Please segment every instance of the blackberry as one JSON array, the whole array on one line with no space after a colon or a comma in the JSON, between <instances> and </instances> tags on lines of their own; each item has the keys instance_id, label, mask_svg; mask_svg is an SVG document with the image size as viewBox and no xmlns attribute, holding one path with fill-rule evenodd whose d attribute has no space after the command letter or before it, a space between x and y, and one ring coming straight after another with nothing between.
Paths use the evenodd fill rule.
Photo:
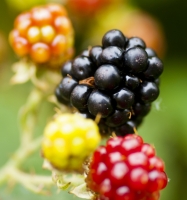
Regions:
<instances>
[{"instance_id":1,"label":"blackberry","mask_svg":"<svg viewBox=\"0 0 187 200\"><path fill-rule=\"evenodd\" d=\"M126 38L121 31L117 30L113 29L115 30L111 30L106 33L103 37L102 42L103 47L105 48L109 46L115 46L119 47L124 48L126 44Z\"/></svg>"},{"instance_id":2,"label":"blackberry","mask_svg":"<svg viewBox=\"0 0 187 200\"><path fill-rule=\"evenodd\" d=\"M112 100L111 100L110 96L107 96L109 95L103 93L98 90L96 90L92 92L88 99L88 109L91 114L95 116L98 114L101 114L102 117L105 118L111 114L113 110Z\"/></svg>"},{"instance_id":3,"label":"blackberry","mask_svg":"<svg viewBox=\"0 0 187 200\"><path fill-rule=\"evenodd\" d=\"M145 81L140 85L140 87L138 92L140 100L145 103L152 102L158 97L159 93L159 89L156 84L157 83Z\"/></svg>"},{"instance_id":4,"label":"blackberry","mask_svg":"<svg viewBox=\"0 0 187 200\"><path fill-rule=\"evenodd\" d=\"M134 105L133 106L133 111L135 116L142 117L146 116L150 111L151 107L151 104L150 103L142 104L138 102Z\"/></svg>"},{"instance_id":5,"label":"blackberry","mask_svg":"<svg viewBox=\"0 0 187 200\"><path fill-rule=\"evenodd\" d=\"M81 80L87 78L91 76L93 71L93 65L91 61L88 57L84 56L80 56L76 58L75 59L73 62L72 67L72 71L73 75L76 79Z\"/></svg>"},{"instance_id":6,"label":"blackberry","mask_svg":"<svg viewBox=\"0 0 187 200\"><path fill-rule=\"evenodd\" d=\"M133 105L134 101L134 93L129 90L125 88L120 89L118 92L117 92L113 94L113 99L114 99L116 103L116 107L120 109L125 109L129 108Z\"/></svg>"},{"instance_id":7,"label":"blackberry","mask_svg":"<svg viewBox=\"0 0 187 200\"><path fill-rule=\"evenodd\" d=\"M125 68L127 68L129 72L134 73L136 74L141 72L145 70L146 70L147 66L148 58L148 56L144 49L143 49L139 47L135 47L128 50L128 51L124 53L124 62Z\"/></svg>"},{"instance_id":8,"label":"blackberry","mask_svg":"<svg viewBox=\"0 0 187 200\"><path fill-rule=\"evenodd\" d=\"M147 68L143 73L144 78L148 80L154 80L156 79L162 74L163 70L163 64L161 60L157 57L152 57L148 59L148 64Z\"/></svg>"},{"instance_id":9,"label":"blackberry","mask_svg":"<svg viewBox=\"0 0 187 200\"><path fill-rule=\"evenodd\" d=\"M55 93L57 100L61 103L65 105L68 105L69 103L61 94L60 88L58 86L55 91Z\"/></svg>"},{"instance_id":10,"label":"blackberry","mask_svg":"<svg viewBox=\"0 0 187 200\"><path fill-rule=\"evenodd\" d=\"M117 67L116 67L112 65L107 64L100 66L96 71L94 75L95 83L95 84L99 89L104 90L111 90L115 89L119 86L121 79L120 73Z\"/></svg>"},{"instance_id":11,"label":"blackberry","mask_svg":"<svg viewBox=\"0 0 187 200\"><path fill-rule=\"evenodd\" d=\"M126 50L130 49L131 48L138 47L145 48L146 46L145 42L140 38L138 37L132 37L131 39L130 37L126 46Z\"/></svg>"},{"instance_id":12,"label":"blackberry","mask_svg":"<svg viewBox=\"0 0 187 200\"><path fill-rule=\"evenodd\" d=\"M108 127L110 126L106 125L106 120L103 118L101 118L99 122L99 127L100 133L103 137L107 137L109 134L110 133L111 134L114 130L114 128L112 127Z\"/></svg>"},{"instance_id":13,"label":"blackberry","mask_svg":"<svg viewBox=\"0 0 187 200\"><path fill-rule=\"evenodd\" d=\"M109 135L113 132L117 135L125 135L129 133L134 133L136 128L141 125L145 117L151 111L151 103L159 96L159 84L160 76L163 71L163 64L156 54L151 48L147 47L144 41L137 37L128 38L123 35L121 31L115 29L107 32L103 37L102 42L102 46L98 45L92 47L84 51L73 60L66 62L62 68L63 79L57 88L56 92L56 96L59 102L63 103L63 101L76 109L86 118L95 119L99 114L100 120L98 123L102 136Z\"/></svg>"},{"instance_id":14,"label":"blackberry","mask_svg":"<svg viewBox=\"0 0 187 200\"><path fill-rule=\"evenodd\" d=\"M100 56L101 62L105 64L105 63L109 64L107 63L113 64L119 66L123 64L122 61L123 57L122 56L122 51L119 47L113 46L108 46L110 47L106 47L102 52Z\"/></svg>"},{"instance_id":15,"label":"blackberry","mask_svg":"<svg viewBox=\"0 0 187 200\"><path fill-rule=\"evenodd\" d=\"M79 55L86 56L88 57L89 55L89 50L86 50L82 51L83 52Z\"/></svg>"},{"instance_id":16,"label":"blackberry","mask_svg":"<svg viewBox=\"0 0 187 200\"><path fill-rule=\"evenodd\" d=\"M146 51L149 58L152 57L157 56L156 52L151 48L145 48L145 52Z\"/></svg>"},{"instance_id":17,"label":"blackberry","mask_svg":"<svg viewBox=\"0 0 187 200\"><path fill-rule=\"evenodd\" d=\"M131 120L128 121L120 126L116 127L115 132L118 134L116 135L123 136L129 133L134 133L135 131L135 129L133 128L137 127L137 125L134 119L133 121Z\"/></svg>"},{"instance_id":18,"label":"blackberry","mask_svg":"<svg viewBox=\"0 0 187 200\"><path fill-rule=\"evenodd\" d=\"M93 63L97 65L98 66L102 65L101 64L101 60L100 56L103 50L101 46L93 46L90 51L90 55L89 53L91 60L92 58Z\"/></svg>"},{"instance_id":19,"label":"blackberry","mask_svg":"<svg viewBox=\"0 0 187 200\"><path fill-rule=\"evenodd\" d=\"M71 74L72 68L72 62L71 61L67 61L63 66L63 68L61 68L61 73L63 77L66 77L68 75L72 76L72 72Z\"/></svg>"},{"instance_id":20,"label":"blackberry","mask_svg":"<svg viewBox=\"0 0 187 200\"><path fill-rule=\"evenodd\" d=\"M74 88L71 94L70 101L72 105L73 106L79 110L79 111L83 111L87 109L87 101L89 96L92 91L92 88L88 87L90 86L84 85L80 84L82 85L78 85L75 87Z\"/></svg>"},{"instance_id":21,"label":"blackberry","mask_svg":"<svg viewBox=\"0 0 187 200\"><path fill-rule=\"evenodd\" d=\"M133 90L139 86L140 82L139 78L133 75L125 75L124 82L125 82L125 86L130 89Z\"/></svg>"},{"instance_id":22,"label":"blackberry","mask_svg":"<svg viewBox=\"0 0 187 200\"><path fill-rule=\"evenodd\" d=\"M77 81L69 77L65 77L59 85L58 88L59 86L59 92L60 90L61 97L67 101L71 100L70 99L71 94L74 88L78 83Z\"/></svg>"},{"instance_id":23,"label":"blackberry","mask_svg":"<svg viewBox=\"0 0 187 200\"><path fill-rule=\"evenodd\" d=\"M159 87L160 83L160 79L158 77L155 81L154 79L154 83Z\"/></svg>"},{"instance_id":24,"label":"blackberry","mask_svg":"<svg viewBox=\"0 0 187 200\"><path fill-rule=\"evenodd\" d=\"M115 110L113 114L109 116L106 120L106 125L108 125L110 127L116 127L121 125L128 121L130 117L131 113L131 111L127 109L123 109L125 110Z\"/></svg>"}]
</instances>

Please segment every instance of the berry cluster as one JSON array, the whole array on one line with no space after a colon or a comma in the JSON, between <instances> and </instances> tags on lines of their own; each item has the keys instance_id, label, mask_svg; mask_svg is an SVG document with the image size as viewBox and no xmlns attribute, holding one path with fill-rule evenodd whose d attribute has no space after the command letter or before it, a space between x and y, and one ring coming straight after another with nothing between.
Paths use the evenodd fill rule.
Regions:
<instances>
[{"instance_id":1,"label":"berry cluster","mask_svg":"<svg viewBox=\"0 0 187 200\"><path fill-rule=\"evenodd\" d=\"M88 188L95 193L97 199L104 200L120 200L124 199L133 200L158 200L160 195L159 191L166 187L168 180L167 176L164 171L164 164L162 160L155 155L155 151L154 147L148 144L143 142L143 139L139 136L132 134L123 137L115 137L108 140L106 146L100 146L94 153L91 162L90 162L88 174L86 180Z\"/></svg>"},{"instance_id":2,"label":"berry cluster","mask_svg":"<svg viewBox=\"0 0 187 200\"><path fill-rule=\"evenodd\" d=\"M100 136L98 128L94 121L84 118L80 115L76 114L75 115L71 114L63 114L55 116L57 117L54 120L48 123L44 131L44 137L42 143L42 156L50 162L52 166L60 170L82 170L82 165L86 158L96 149L99 144L100 140Z\"/></svg>"},{"instance_id":3,"label":"berry cluster","mask_svg":"<svg viewBox=\"0 0 187 200\"><path fill-rule=\"evenodd\" d=\"M83 51L81 55L77 56L74 60L66 62L62 68L62 72L63 78L56 90L56 97L61 103L68 104L74 107L86 117L94 119L99 114L102 116L99 124L101 134L107 134L113 131L118 135L123 135L134 132L134 127L138 126L151 109L151 103L159 96L159 77L163 70L163 66L162 62L151 48L147 48L143 40L137 37L128 38L124 36L122 32L118 30L111 30L104 35L102 41L102 46L93 46L90 50Z\"/></svg>"},{"instance_id":4,"label":"berry cluster","mask_svg":"<svg viewBox=\"0 0 187 200\"><path fill-rule=\"evenodd\" d=\"M13 48L15 52L18 56L23 57L27 56L31 58L34 62L39 64L48 63L52 66L60 65L66 60L71 58L73 53L73 29L70 21L67 15L67 13L64 7L57 4L49 4L44 6L35 7L29 11L21 14L17 17L14 23L14 28L10 34L10 43Z\"/></svg>"}]
</instances>

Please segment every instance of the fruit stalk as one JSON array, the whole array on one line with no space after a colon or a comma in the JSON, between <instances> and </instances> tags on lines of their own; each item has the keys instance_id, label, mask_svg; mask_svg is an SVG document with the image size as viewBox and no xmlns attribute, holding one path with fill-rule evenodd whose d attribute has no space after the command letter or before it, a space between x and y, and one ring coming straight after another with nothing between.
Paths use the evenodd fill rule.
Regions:
<instances>
[{"instance_id":1,"label":"fruit stalk","mask_svg":"<svg viewBox=\"0 0 187 200\"><path fill-rule=\"evenodd\" d=\"M35 88L34 88L28 97L26 104L21 107L19 114L19 118L21 137L20 136L21 142L21 144L24 145L28 145L28 144L32 139L34 130L36 126L35 125L37 120L37 116L38 110L41 104L43 99L44 99L44 95L39 89Z\"/></svg>"},{"instance_id":2,"label":"fruit stalk","mask_svg":"<svg viewBox=\"0 0 187 200\"><path fill-rule=\"evenodd\" d=\"M26 102L21 108L18 115L19 119L20 131L20 145L18 148L10 158L5 165L0 168L0 185L7 181L11 179L18 183L20 183L26 188L36 193L46 193L43 187L39 189L36 183L46 186L53 183L51 178L49 182L50 177L45 177L38 175L33 176L28 173L24 173L19 169L22 163L33 153L40 148L42 138L40 137L34 138L34 132L37 122L37 113L39 113L42 104L51 94L56 83L55 81L58 81L58 76L56 77L55 73L51 73L46 71L40 71L40 81L36 75L35 70L35 66L31 64L30 67L35 71L29 78L32 82L33 88L28 97ZM27 65L19 62L17 68L21 67L26 70L17 71L19 74L17 81L12 84L23 83L19 82L19 78L23 77L27 68ZM50 73L50 77L49 74Z\"/></svg>"},{"instance_id":3,"label":"fruit stalk","mask_svg":"<svg viewBox=\"0 0 187 200\"><path fill-rule=\"evenodd\" d=\"M6 181L9 177L12 171L19 168L19 167L28 156L32 154L35 150L39 148L41 144L41 137L40 137L25 145L21 145L17 150L11 157L7 163L0 169L0 184L1 184ZM19 175L18 178L19 180Z\"/></svg>"}]
</instances>

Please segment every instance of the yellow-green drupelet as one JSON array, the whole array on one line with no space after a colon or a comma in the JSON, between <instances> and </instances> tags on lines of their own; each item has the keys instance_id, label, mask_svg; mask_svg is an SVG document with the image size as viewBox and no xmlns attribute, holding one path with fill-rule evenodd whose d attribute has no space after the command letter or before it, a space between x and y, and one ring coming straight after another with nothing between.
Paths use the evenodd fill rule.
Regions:
<instances>
[{"instance_id":1,"label":"yellow-green drupelet","mask_svg":"<svg viewBox=\"0 0 187 200\"><path fill-rule=\"evenodd\" d=\"M85 160L88 156L92 154L99 144L101 139L98 126L93 120L84 118L78 114L58 114L54 119L47 124L44 131L44 135L42 143L42 154L45 159L55 168L59 170L65 170L72 171L70 170L82 171L82 165Z\"/></svg>"}]
</instances>

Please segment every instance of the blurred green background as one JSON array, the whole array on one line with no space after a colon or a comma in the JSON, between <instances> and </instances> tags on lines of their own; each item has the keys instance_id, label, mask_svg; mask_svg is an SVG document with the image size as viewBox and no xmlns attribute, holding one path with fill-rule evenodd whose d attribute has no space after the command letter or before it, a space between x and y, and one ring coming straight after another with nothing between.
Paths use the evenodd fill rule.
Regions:
<instances>
[{"instance_id":1,"label":"blurred green background","mask_svg":"<svg viewBox=\"0 0 187 200\"><path fill-rule=\"evenodd\" d=\"M143 124L138 130L139 134L143 136L145 141L154 144L157 150L157 154L162 157L166 165L166 171L170 179L170 181L166 189L161 192L161 200L186 200L187 194L187 184L186 180L187 174L187 89L187 29L186 22L187 18L186 14L187 6L187 1L167 0L159 0L155 1L145 0L139 0L125 1L121 3L127 8L134 9L140 9L148 13L153 17L157 19L161 26L164 36L164 43L165 53L162 53L162 58L164 62L165 68L164 72L161 78L160 96L153 105L152 111L146 118ZM30 83L23 85L12 86L9 81L12 75L11 66L18 59L8 44L8 34L12 28L14 19L22 10L36 4L44 3L46 0L30 0L26 1L16 0L1 0L0 3L0 149L1 153L0 160L0 167L4 164L19 145L19 129L17 119L17 113L26 100L28 94L32 87ZM32 199L39 200L78 199L64 192L58 193L54 186L51 196L46 197L34 194L26 190L21 185L17 185L11 188L11 179L9 186L3 185L0 189L0 200L19 200ZM76 23L81 26L82 17L71 14L75 29L76 39L75 44L77 53L84 49L89 42L87 28L82 33ZM31 171L34 169L38 173L51 175L50 173L41 169L42 159L38 151L26 161L22 167L26 171ZM41 134L47 119L51 117L54 112L53 107L48 104L44 104L41 109L38 119L39 119L36 133ZM98 19L104 22L106 15L103 16L104 10L100 9L101 15L96 13L95 19L87 19L93 29L99 29L102 27L97 27L98 23ZM117 16L119 6L117 5L110 8ZM84 39L88 40L84 47ZM93 30L88 25L88 29ZM102 34L97 37L102 37Z\"/></svg>"}]
</instances>

